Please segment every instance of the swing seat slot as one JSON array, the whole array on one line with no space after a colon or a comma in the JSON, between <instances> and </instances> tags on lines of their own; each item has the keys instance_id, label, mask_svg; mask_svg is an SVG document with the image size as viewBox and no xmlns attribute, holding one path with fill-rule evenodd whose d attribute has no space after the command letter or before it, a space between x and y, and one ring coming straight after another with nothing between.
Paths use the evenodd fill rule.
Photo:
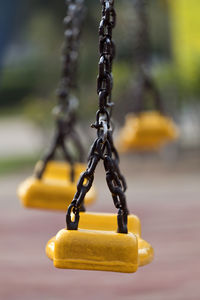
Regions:
<instances>
[{"instance_id":1,"label":"swing seat slot","mask_svg":"<svg viewBox=\"0 0 200 300\"><path fill-rule=\"evenodd\" d=\"M94 232L99 231L103 232L107 231L108 232L112 232L116 231L117 225L116 214L109 214L103 213L105 214L95 213L80 213L79 230L86 230ZM128 224L129 232L136 236L138 241L138 263L137 261L138 267L143 266L150 263L153 259L154 253L152 246L141 238L141 228L140 221L138 217L134 215L128 215ZM52 237L46 245L46 254L48 258L54 261L55 259L55 250L56 236Z\"/></svg>"},{"instance_id":2,"label":"swing seat slot","mask_svg":"<svg viewBox=\"0 0 200 300\"><path fill-rule=\"evenodd\" d=\"M76 183L80 174L79 172L81 168L75 166L75 182L70 182L69 168L65 170L65 175L64 172L64 164L58 163L52 163L47 168L44 173L42 179L38 179L34 177L31 177L27 179L19 186L18 191L18 196L23 206L30 208L46 209L53 210L62 210L66 211L68 207L71 202L76 191ZM96 192L93 186L88 193L85 198L85 205L90 204L95 201L96 197ZM53 177L54 172L53 171L55 168L55 177Z\"/></svg>"},{"instance_id":3,"label":"swing seat slot","mask_svg":"<svg viewBox=\"0 0 200 300\"><path fill-rule=\"evenodd\" d=\"M161 114L157 111L151 111L147 112L144 112L137 116L133 114L127 114L125 125L119 133L118 144L119 149L121 152L125 152L129 150L157 150L166 143L173 140L177 139L179 134L176 126L174 122L169 118Z\"/></svg>"}]
</instances>

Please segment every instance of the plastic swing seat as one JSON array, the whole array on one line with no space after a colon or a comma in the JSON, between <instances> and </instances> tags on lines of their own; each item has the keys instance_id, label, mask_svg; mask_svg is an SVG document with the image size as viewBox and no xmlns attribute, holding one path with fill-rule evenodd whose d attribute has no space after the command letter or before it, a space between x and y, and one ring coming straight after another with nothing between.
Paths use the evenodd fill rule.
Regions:
<instances>
[{"instance_id":1,"label":"plastic swing seat","mask_svg":"<svg viewBox=\"0 0 200 300\"><path fill-rule=\"evenodd\" d=\"M69 163L61 161L53 161L53 160L48 162L45 171L45 176L49 178L61 180L70 180L70 173L71 167ZM75 174L75 178L79 178L81 171L82 173L85 169L86 165L82 163L76 163L75 166L74 170ZM39 161L36 165L36 169L39 168L40 164L42 164L42 161Z\"/></svg>"},{"instance_id":2,"label":"plastic swing seat","mask_svg":"<svg viewBox=\"0 0 200 300\"><path fill-rule=\"evenodd\" d=\"M177 139L178 135L178 130L176 126L173 121L169 118L163 115L157 111L151 111L147 112L143 112L138 115L132 114L127 114L125 125L122 129L119 134L118 143L119 149L121 152L125 152L129 150L157 150L164 144L169 141Z\"/></svg>"},{"instance_id":3,"label":"plastic swing seat","mask_svg":"<svg viewBox=\"0 0 200 300\"><path fill-rule=\"evenodd\" d=\"M142 239L141 236L140 221L137 216L133 215L128 216L128 222L129 234L124 234L116 233L117 223L117 218L115 214L82 213L80 213L79 230L71 230L63 229L57 233L57 235L50 239L46 246L46 254L53 262L56 268L97 270L132 273L137 271L138 267L148 264L153 260L154 252L150 244Z\"/></svg>"},{"instance_id":4,"label":"plastic swing seat","mask_svg":"<svg viewBox=\"0 0 200 300\"><path fill-rule=\"evenodd\" d=\"M68 206L71 202L76 191L76 183L79 177L81 172L84 171L85 165L80 163L75 164L75 181L72 183L70 179L70 165L64 162L49 161L44 173L42 179L38 179L33 176L27 179L19 186L18 191L18 196L23 206L30 208L46 209L53 210L62 210L66 211ZM91 204L96 198L96 192L93 186L88 193L85 198L85 205Z\"/></svg>"}]
</instances>

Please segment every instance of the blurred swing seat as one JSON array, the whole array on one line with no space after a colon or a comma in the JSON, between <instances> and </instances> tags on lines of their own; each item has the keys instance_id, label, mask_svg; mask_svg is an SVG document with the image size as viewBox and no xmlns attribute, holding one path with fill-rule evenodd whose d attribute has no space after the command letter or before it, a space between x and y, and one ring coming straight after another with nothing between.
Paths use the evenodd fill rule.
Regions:
<instances>
[{"instance_id":1,"label":"blurred swing seat","mask_svg":"<svg viewBox=\"0 0 200 300\"><path fill-rule=\"evenodd\" d=\"M178 130L176 126L173 121L169 118L163 115L157 111L150 111L148 112L143 112L138 115L132 114L127 114L126 119L125 126L121 129L117 143L118 143L118 147L121 152L125 152L131 150L157 150L163 145L167 142L172 141L178 138Z\"/></svg>"},{"instance_id":2,"label":"blurred swing seat","mask_svg":"<svg viewBox=\"0 0 200 300\"><path fill-rule=\"evenodd\" d=\"M43 175L41 180L33 176L27 179L19 186L18 191L18 196L23 206L31 208L45 209L54 210L62 210L66 211L68 206L71 202L76 191L76 184L81 172L85 170L85 165L79 163L75 164L75 181L71 183L70 176L70 165L66 163L61 162L49 161ZM96 198L96 192L94 188L91 188L87 195L85 199L85 205L91 204Z\"/></svg>"},{"instance_id":3,"label":"blurred swing seat","mask_svg":"<svg viewBox=\"0 0 200 300\"><path fill-rule=\"evenodd\" d=\"M129 273L136 272L139 266L143 266L150 263L153 259L154 254L153 249L150 244L141 238L141 230L140 221L137 216L133 215L128 216L128 223L129 233L127 234L116 233L117 223L117 218L115 214L82 213L80 213L79 230L71 230L63 229L57 233L57 235L50 239L46 246L46 254L53 262L55 267L60 268L66 268L94 270L99 270L119 272Z\"/></svg>"},{"instance_id":4,"label":"blurred swing seat","mask_svg":"<svg viewBox=\"0 0 200 300\"><path fill-rule=\"evenodd\" d=\"M45 177L52 178L50 179L66 180L70 180L70 173L71 167L69 163L61 161L56 161L52 160L48 162L45 171ZM81 172L85 171L85 169L86 165L82 163L76 163L75 166L74 170L75 174L75 179L78 179L81 173ZM40 164L41 166L43 162L42 161L38 161L38 162L36 165L35 169L40 169Z\"/></svg>"}]
</instances>

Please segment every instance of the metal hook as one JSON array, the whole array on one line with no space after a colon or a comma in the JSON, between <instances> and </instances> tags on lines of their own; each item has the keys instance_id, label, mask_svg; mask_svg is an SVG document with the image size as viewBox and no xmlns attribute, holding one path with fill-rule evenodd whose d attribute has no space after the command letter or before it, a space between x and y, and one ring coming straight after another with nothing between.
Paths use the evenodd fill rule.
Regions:
<instances>
[{"instance_id":1,"label":"metal hook","mask_svg":"<svg viewBox=\"0 0 200 300\"><path fill-rule=\"evenodd\" d=\"M66 218L67 230L76 230L78 229L79 219L80 218L79 214L79 210L76 206L75 208L75 204L72 202L69 206L67 212ZM73 209L73 212L75 216L75 218L73 222L72 219L71 215Z\"/></svg>"}]
</instances>

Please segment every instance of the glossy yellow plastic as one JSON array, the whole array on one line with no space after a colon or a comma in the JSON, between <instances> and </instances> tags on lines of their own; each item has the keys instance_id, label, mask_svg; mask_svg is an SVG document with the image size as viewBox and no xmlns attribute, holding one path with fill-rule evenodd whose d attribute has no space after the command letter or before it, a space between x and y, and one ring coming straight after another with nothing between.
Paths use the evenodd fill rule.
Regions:
<instances>
[{"instance_id":1,"label":"glossy yellow plastic","mask_svg":"<svg viewBox=\"0 0 200 300\"><path fill-rule=\"evenodd\" d=\"M176 126L172 120L159 113L158 111L150 111L144 112L138 115L132 114L127 114L126 119L125 126L120 130L117 142L119 151L124 152L131 150L158 150L161 146L170 141L177 139L178 135L178 130Z\"/></svg>"},{"instance_id":2,"label":"glossy yellow plastic","mask_svg":"<svg viewBox=\"0 0 200 300\"><path fill-rule=\"evenodd\" d=\"M74 231L63 229L56 235L54 250L54 266L58 268L77 269L108 271L129 273L137 271L138 266L138 247L137 236L131 233L127 234L120 234L110 231L98 231L81 229Z\"/></svg>"},{"instance_id":3,"label":"glossy yellow plastic","mask_svg":"<svg viewBox=\"0 0 200 300\"><path fill-rule=\"evenodd\" d=\"M74 196L77 190L76 185L81 172L85 170L85 165L81 164L75 165L75 181L72 183L70 180L70 174L69 176L70 169L69 165L65 163L57 162L49 162L41 180L34 177L31 177L27 179L19 186L18 191L18 195L21 202L23 206L30 208L46 209L53 210L62 210L66 211ZM92 187L85 197L85 205L91 204L96 198L96 190Z\"/></svg>"},{"instance_id":4,"label":"glossy yellow plastic","mask_svg":"<svg viewBox=\"0 0 200 300\"><path fill-rule=\"evenodd\" d=\"M115 233L117 226L117 220L116 215L112 214L84 213L80 213L79 229L78 231L68 231L65 229L61 230L57 235L50 239L46 246L46 255L53 261L55 266L61 268L74 268L100 270L103 270L119 272L135 272L139 266L143 266L150 263L153 259L154 253L153 249L150 244L142 239L141 236L140 222L137 216L131 214L128 218L128 225L129 231L128 240L125 234L119 234ZM70 255L70 263L68 260L69 251L78 251L74 257L72 252ZM117 270L114 266L113 260L116 260ZM78 242L73 241L77 239L81 236L81 240ZM87 247L87 254L82 254ZM67 234L71 232L73 237L72 237ZM100 244L101 251L97 250ZM105 242L105 248L104 245L104 238L106 235ZM72 250L71 247L76 248L76 250ZM70 243L77 243L76 246ZM118 251L121 255L117 256ZM68 237L71 242L67 241ZM79 236L78 232L82 232ZM87 240L91 238L90 242ZM73 264L75 260L75 265Z\"/></svg>"},{"instance_id":5,"label":"glossy yellow plastic","mask_svg":"<svg viewBox=\"0 0 200 300\"><path fill-rule=\"evenodd\" d=\"M53 160L48 162L45 170L44 175L45 178L49 178L61 180L70 180L70 173L71 167L69 163L61 161L53 161ZM87 166L85 164L81 163L76 163L74 167L75 177L77 180L82 172L84 172ZM43 163L42 161L38 161L38 162L36 165L35 169L40 169L40 165L44 164Z\"/></svg>"},{"instance_id":6,"label":"glossy yellow plastic","mask_svg":"<svg viewBox=\"0 0 200 300\"><path fill-rule=\"evenodd\" d=\"M199 37L200 21L199 15L200 7L200 0L175 0L168 0L170 17L172 33L172 47L176 64L178 68L177 69L182 77L191 83L190 81L195 79L199 72L200 58L200 41Z\"/></svg>"}]
</instances>

